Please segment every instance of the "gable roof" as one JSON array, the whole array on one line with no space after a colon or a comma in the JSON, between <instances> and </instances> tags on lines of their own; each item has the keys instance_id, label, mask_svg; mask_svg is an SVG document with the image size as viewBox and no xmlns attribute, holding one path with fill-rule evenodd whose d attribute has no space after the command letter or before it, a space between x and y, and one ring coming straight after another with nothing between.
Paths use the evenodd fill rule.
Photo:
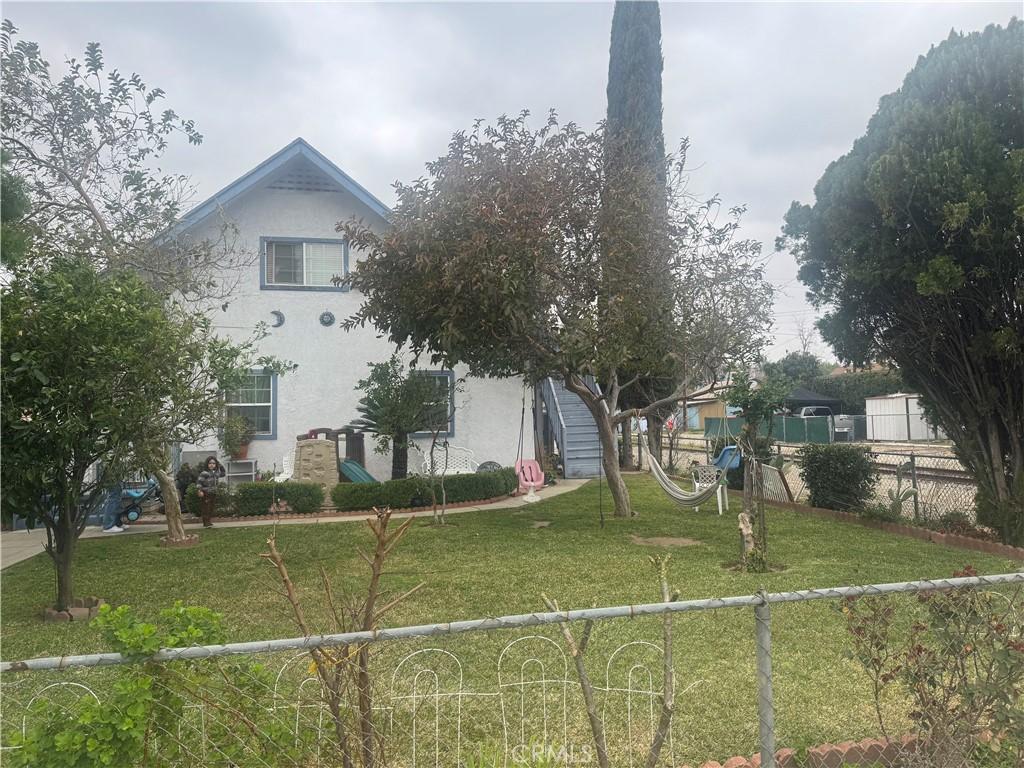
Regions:
<instances>
[{"instance_id":1,"label":"gable roof","mask_svg":"<svg viewBox=\"0 0 1024 768\"><path fill-rule=\"evenodd\" d=\"M297 158L303 158L314 166L336 184L383 218L387 218L391 210L377 198L306 141L299 137L252 169L185 214L170 231L177 232L190 228L204 219L219 208L238 198Z\"/></svg>"}]
</instances>

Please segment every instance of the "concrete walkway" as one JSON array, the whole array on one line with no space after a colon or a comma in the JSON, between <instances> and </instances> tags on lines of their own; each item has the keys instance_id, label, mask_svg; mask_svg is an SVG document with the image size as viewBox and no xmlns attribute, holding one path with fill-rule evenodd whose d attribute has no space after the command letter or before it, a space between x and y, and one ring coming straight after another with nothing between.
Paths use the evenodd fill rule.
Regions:
<instances>
[{"instance_id":1,"label":"concrete walkway","mask_svg":"<svg viewBox=\"0 0 1024 768\"><path fill-rule=\"evenodd\" d=\"M46 540L46 532L41 528L31 531L6 531L0 534L0 570L42 553ZM278 520L270 514L262 519L218 522L216 528L228 528L273 525L299 525L348 523L370 519L373 515L349 515L329 518L319 517L295 518ZM107 533L97 526L87 527L80 538L87 539L149 533L159 533L167 530L164 523L140 523L131 524L121 533ZM525 496L517 496L486 504L448 509L448 515L477 511L526 507ZM556 485L541 489L536 494L543 499L548 499L577 489L588 481L584 479L560 479ZM410 513L395 513L394 518L419 517L428 517L432 515L431 509L426 509ZM201 530L201 522L185 522L186 529Z\"/></svg>"}]
</instances>

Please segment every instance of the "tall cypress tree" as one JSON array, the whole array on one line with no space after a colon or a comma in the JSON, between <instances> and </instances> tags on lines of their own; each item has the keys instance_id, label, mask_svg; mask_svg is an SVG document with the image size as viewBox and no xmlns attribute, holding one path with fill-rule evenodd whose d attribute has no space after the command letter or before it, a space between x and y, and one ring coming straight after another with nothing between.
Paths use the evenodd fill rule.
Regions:
<instances>
[{"instance_id":1,"label":"tall cypress tree","mask_svg":"<svg viewBox=\"0 0 1024 768\"><path fill-rule=\"evenodd\" d=\"M664 208L665 152L662 119L662 81L663 61L661 42L660 10L657 2L619 0L615 5L612 23L607 91L606 156L610 171L642 163L650 169L653 181L660 182L661 192L654 197Z\"/></svg>"},{"instance_id":2,"label":"tall cypress tree","mask_svg":"<svg viewBox=\"0 0 1024 768\"><path fill-rule=\"evenodd\" d=\"M660 12L657 2L619 1L615 4L611 32L605 135L605 229L603 265L609 297L617 297L620 301L610 301L607 321L632 329L636 353L633 366L619 373L624 382L639 374L638 384L623 394L623 408L640 407L669 394L675 386L668 374L667 352L671 343L672 282L667 275L670 258L665 227L667 221L666 160L662 120L662 58Z\"/></svg>"}]
</instances>

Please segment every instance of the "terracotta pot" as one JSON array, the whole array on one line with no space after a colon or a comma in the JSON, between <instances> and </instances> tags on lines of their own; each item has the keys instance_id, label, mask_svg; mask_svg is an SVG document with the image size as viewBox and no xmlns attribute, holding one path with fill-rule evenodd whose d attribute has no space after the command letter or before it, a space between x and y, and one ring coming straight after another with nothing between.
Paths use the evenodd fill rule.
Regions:
<instances>
[{"instance_id":1,"label":"terracotta pot","mask_svg":"<svg viewBox=\"0 0 1024 768\"><path fill-rule=\"evenodd\" d=\"M249 446L249 444L243 444L236 452L232 454L232 458L237 459L243 459L247 458Z\"/></svg>"}]
</instances>

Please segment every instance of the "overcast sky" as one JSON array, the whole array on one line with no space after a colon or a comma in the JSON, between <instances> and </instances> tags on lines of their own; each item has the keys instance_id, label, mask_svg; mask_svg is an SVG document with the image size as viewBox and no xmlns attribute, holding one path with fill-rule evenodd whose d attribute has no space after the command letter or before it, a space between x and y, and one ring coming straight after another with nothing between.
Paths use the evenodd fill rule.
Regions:
<instances>
[{"instance_id":1,"label":"overcast sky","mask_svg":"<svg viewBox=\"0 0 1024 768\"><path fill-rule=\"evenodd\" d=\"M303 136L386 203L393 202L392 181L417 178L425 162L442 154L452 132L469 127L474 119L529 109L539 123L549 108L587 127L604 117L611 3L346 4L342 3L5 3L3 11L26 39L37 41L52 64L82 53L89 40L101 42L108 67L140 73L147 84L165 89L167 105L196 122L205 139L198 149L179 144L165 155L164 169L192 176L201 200L226 185L296 137ZM691 139L692 191L700 195L720 194L727 205L747 204L744 230L769 252L791 200L811 201L813 186L829 162L844 153L862 133L881 96L896 89L919 56L954 30L973 31L1019 14L1020 3L715 3L662 3L665 137L670 148L686 135ZM769 271L777 290L774 357L797 347L795 328L800 319L814 320L788 254L772 254ZM829 354L819 342L814 351Z\"/></svg>"}]
</instances>

